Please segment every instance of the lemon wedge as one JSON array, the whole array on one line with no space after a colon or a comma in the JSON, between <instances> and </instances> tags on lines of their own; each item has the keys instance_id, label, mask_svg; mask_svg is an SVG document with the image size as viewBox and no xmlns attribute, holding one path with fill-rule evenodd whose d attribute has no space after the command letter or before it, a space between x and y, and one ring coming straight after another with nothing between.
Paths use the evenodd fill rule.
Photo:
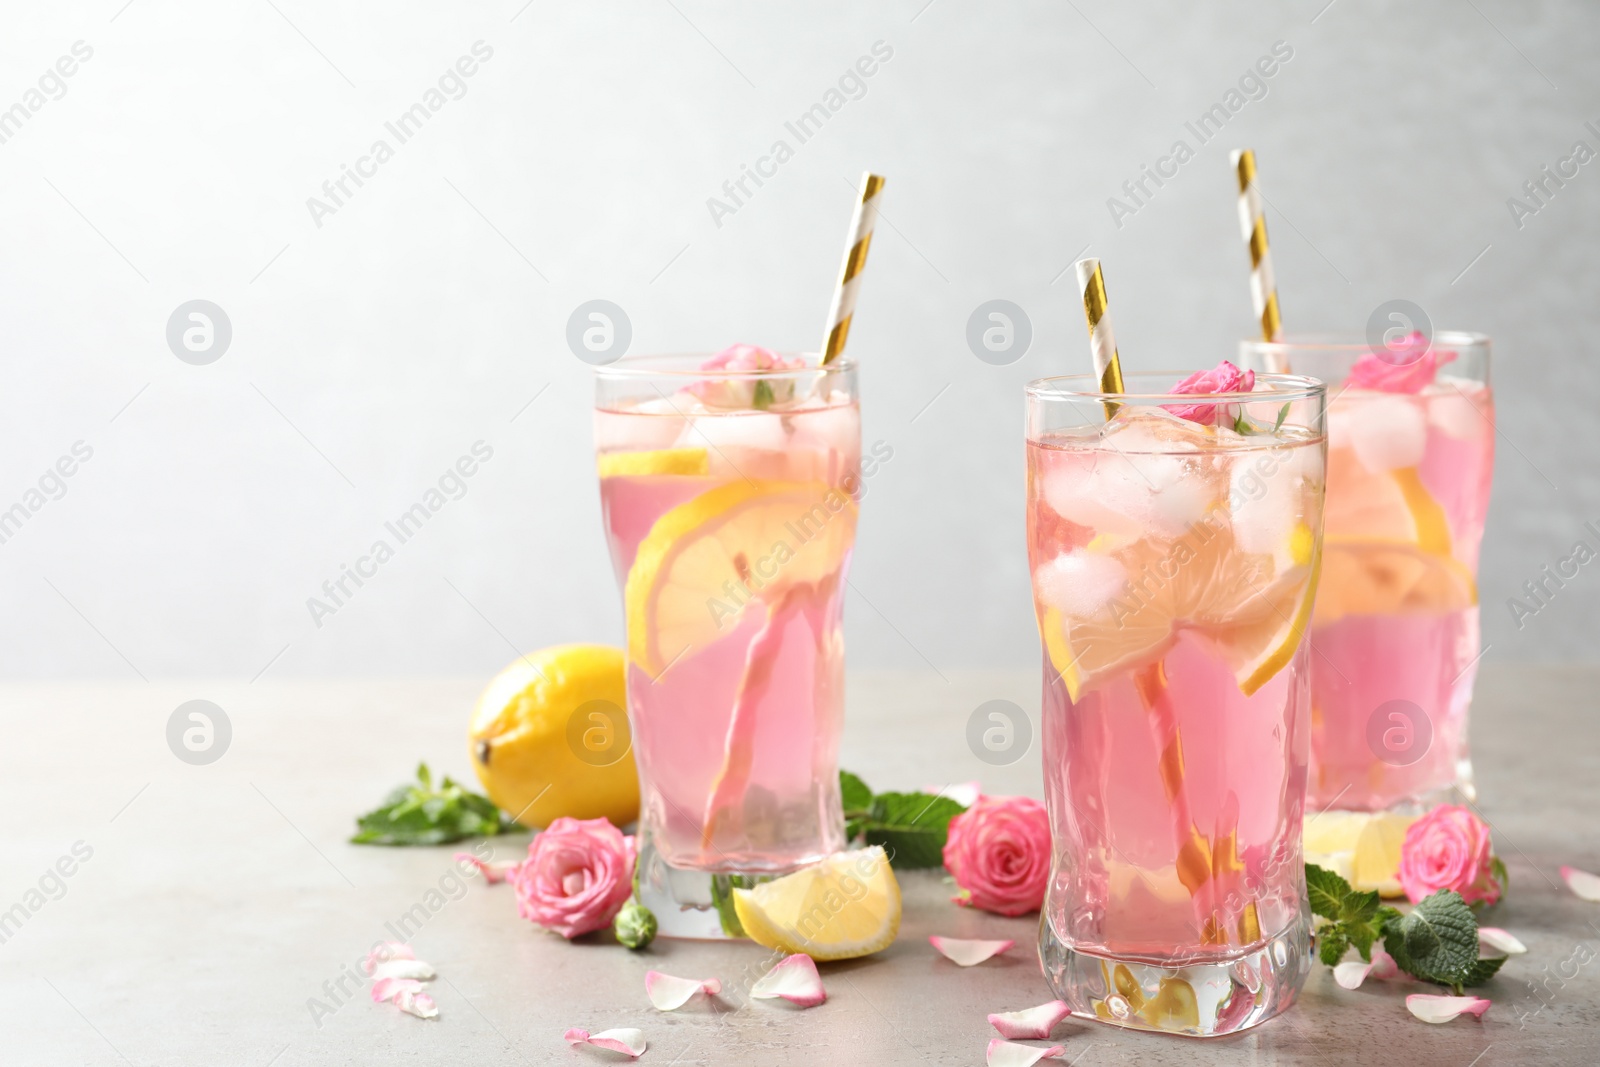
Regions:
<instances>
[{"instance_id":1,"label":"lemon wedge","mask_svg":"<svg viewBox=\"0 0 1600 1067\"><path fill-rule=\"evenodd\" d=\"M734 908L746 935L762 946L787 953L803 953L817 960L839 960L867 955L884 949L896 939L901 917L901 893L883 848L876 846L834 854L810 867L752 888L733 890Z\"/></svg>"}]
</instances>

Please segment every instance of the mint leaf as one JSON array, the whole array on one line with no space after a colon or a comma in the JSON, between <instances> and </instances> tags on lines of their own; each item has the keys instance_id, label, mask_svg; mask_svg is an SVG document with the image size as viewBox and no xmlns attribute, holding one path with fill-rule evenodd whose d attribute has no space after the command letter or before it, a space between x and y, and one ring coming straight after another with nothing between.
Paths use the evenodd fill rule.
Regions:
<instances>
[{"instance_id":1,"label":"mint leaf","mask_svg":"<svg viewBox=\"0 0 1600 1067\"><path fill-rule=\"evenodd\" d=\"M1241 411L1235 418L1233 428L1235 432L1241 435L1250 435L1256 433L1256 428L1249 418Z\"/></svg>"},{"instance_id":2,"label":"mint leaf","mask_svg":"<svg viewBox=\"0 0 1600 1067\"><path fill-rule=\"evenodd\" d=\"M942 853L951 819L966 810L964 806L949 797L920 793L889 793L875 795L863 827L866 845L882 845L889 854L891 865L902 869L935 868L943 864Z\"/></svg>"},{"instance_id":3,"label":"mint leaf","mask_svg":"<svg viewBox=\"0 0 1600 1067\"><path fill-rule=\"evenodd\" d=\"M1307 863L1305 873L1309 900L1313 913L1336 922L1342 918L1345 898L1352 893L1351 885L1341 876L1314 864Z\"/></svg>"},{"instance_id":4,"label":"mint leaf","mask_svg":"<svg viewBox=\"0 0 1600 1067\"><path fill-rule=\"evenodd\" d=\"M1280 431L1290 410L1291 404L1288 401L1279 408L1273 428L1273 432L1276 433Z\"/></svg>"},{"instance_id":5,"label":"mint leaf","mask_svg":"<svg viewBox=\"0 0 1600 1067\"><path fill-rule=\"evenodd\" d=\"M752 406L757 409L762 410L769 408L776 398L770 382L763 380L758 380L754 387L752 395Z\"/></svg>"},{"instance_id":6,"label":"mint leaf","mask_svg":"<svg viewBox=\"0 0 1600 1067\"><path fill-rule=\"evenodd\" d=\"M1460 895L1450 890L1440 890L1422 901L1410 912L1397 920L1391 919L1384 924L1385 948L1403 970L1423 980L1459 988L1476 969L1478 946L1476 920Z\"/></svg>"},{"instance_id":7,"label":"mint leaf","mask_svg":"<svg viewBox=\"0 0 1600 1067\"><path fill-rule=\"evenodd\" d=\"M1352 890L1343 899L1340 906L1340 921L1347 924L1365 925L1371 921L1377 913L1380 902L1379 894L1375 891L1358 892Z\"/></svg>"},{"instance_id":8,"label":"mint leaf","mask_svg":"<svg viewBox=\"0 0 1600 1067\"><path fill-rule=\"evenodd\" d=\"M485 797L467 791L446 775L436 786L428 766L423 762L417 768L415 784L401 785L391 792L380 807L358 818L358 832L350 839L352 843L403 846L444 844L476 836L491 836L508 832L516 825Z\"/></svg>"},{"instance_id":9,"label":"mint leaf","mask_svg":"<svg viewBox=\"0 0 1600 1067\"><path fill-rule=\"evenodd\" d=\"M1330 967L1337 965L1345 954L1350 942L1341 924L1331 923L1321 928L1317 935L1319 957L1324 964Z\"/></svg>"},{"instance_id":10,"label":"mint leaf","mask_svg":"<svg viewBox=\"0 0 1600 1067\"><path fill-rule=\"evenodd\" d=\"M853 841L861 835L869 818L873 797L871 790L860 777L848 771L840 770L840 788L843 813L845 820L845 835L847 843Z\"/></svg>"},{"instance_id":11,"label":"mint leaf","mask_svg":"<svg viewBox=\"0 0 1600 1067\"><path fill-rule=\"evenodd\" d=\"M1458 996L1462 988L1480 985L1485 983L1497 973L1506 960L1506 956L1505 957L1480 958L1468 970L1456 988Z\"/></svg>"}]
</instances>

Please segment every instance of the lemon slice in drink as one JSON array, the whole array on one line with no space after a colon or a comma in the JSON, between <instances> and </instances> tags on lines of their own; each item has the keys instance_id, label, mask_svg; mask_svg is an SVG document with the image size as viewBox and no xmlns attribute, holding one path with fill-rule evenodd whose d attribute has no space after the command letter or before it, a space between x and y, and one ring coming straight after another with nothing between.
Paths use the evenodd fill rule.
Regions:
<instances>
[{"instance_id":1,"label":"lemon slice in drink","mask_svg":"<svg viewBox=\"0 0 1600 1067\"><path fill-rule=\"evenodd\" d=\"M1061 675L1073 700L1105 679L1159 659L1186 628L1205 634L1232 669L1242 693L1252 694L1285 667L1299 645L1309 620L1318 570L1311 556L1316 539L1302 523L1292 534L1287 553L1290 565L1279 573L1272 555L1238 551L1226 524L1201 521L1177 541L1160 546L1144 541L1114 552L1128 573L1139 581L1092 614L1074 614L1046 605L1040 615L1041 633L1052 664Z\"/></svg>"},{"instance_id":2,"label":"lemon slice in drink","mask_svg":"<svg viewBox=\"0 0 1600 1067\"><path fill-rule=\"evenodd\" d=\"M901 916L901 893L882 847L873 847L834 854L810 867L752 888L732 890L735 912L747 936L759 944L786 953L804 953L817 960L839 960L867 955L891 945L898 932Z\"/></svg>"},{"instance_id":3,"label":"lemon slice in drink","mask_svg":"<svg viewBox=\"0 0 1600 1067\"><path fill-rule=\"evenodd\" d=\"M752 596L771 603L795 585L820 582L838 573L853 541L857 507L851 496L823 482L745 480L719 485L659 517L640 545L625 586L629 659L655 677L689 649L700 648L730 631L744 605Z\"/></svg>"},{"instance_id":4,"label":"lemon slice in drink","mask_svg":"<svg viewBox=\"0 0 1600 1067\"><path fill-rule=\"evenodd\" d=\"M708 454L706 448L674 448L657 450L601 453L597 458L598 473L601 478L616 476L643 476L656 475L705 476L708 472Z\"/></svg>"}]
</instances>

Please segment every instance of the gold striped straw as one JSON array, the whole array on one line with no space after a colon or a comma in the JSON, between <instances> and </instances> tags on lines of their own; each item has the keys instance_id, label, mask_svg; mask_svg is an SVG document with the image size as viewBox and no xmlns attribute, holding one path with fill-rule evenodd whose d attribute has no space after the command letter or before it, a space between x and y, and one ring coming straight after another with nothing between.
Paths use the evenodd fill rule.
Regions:
<instances>
[{"instance_id":1,"label":"gold striped straw","mask_svg":"<svg viewBox=\"0 0 1600 1067\"><path fill-rule=\"evenodd\" d=\"M849 235L849 240L832 301L828 320L829 326L822 353L822 363L826 365L836 360L844 351L860 284L860 276L865 266L876 219L879 194L885 183L884 177L868 172L864 172Z\"/></svg>"},{"instance_id":2,"label":"gold striped straw","mask_svg":"<svg viewBox=\"0 0 1600 1067\"><path fill-rule=\"evenodd\" d=\"M1075 267L1083 302L1096 375L1101 393L1119 394L1125 391L1100 261L1096 258L1086 258L1076 262ZM1107 418L1111 417L1121 405L1105 400L1104 405Z\"/></svg>"},{"instance_id":3,"label":"gold striped straw","mask_svg":"<svg viewBox=\"0 0 1600 1067\"><path fill-rule=\"evenodd\" d=\"M1275 277L1272 267L1261 196L1258 188L1256 166L1253 150L1233 150L1231 157L1238 184L1238 213L1241 231L1251 256L1251 287L1254 309L1260 323L1263 339L1270 343L1282 342L1282 328Z\"/></svg>"}]
</instances>

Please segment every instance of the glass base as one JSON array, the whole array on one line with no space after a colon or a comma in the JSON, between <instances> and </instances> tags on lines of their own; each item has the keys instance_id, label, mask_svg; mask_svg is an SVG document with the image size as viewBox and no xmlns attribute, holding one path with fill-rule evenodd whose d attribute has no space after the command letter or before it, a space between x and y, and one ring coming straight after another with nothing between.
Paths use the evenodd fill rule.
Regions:
<instances>
[{"instance_id":1,"label":"glass base","mask_svg":"<svg viewBox=\"0 0 1600 1067\"><path fill-rule=\"evenodd\" d=\"M1311 960L1310 923L1304 918L1252 950L1229 958L1189 964L1165 964L1133 959L1123 960L1082 952L1057 938L1047 918L1040 919L1040 959L1048 984L1076 1016L1127 1028L1199 1037L1223 1036L1256 1026L1290 1008L1310 971Z\"/></svg>"},{"instance_id":2,"label":"glass base","mask_svg":"<svg viewBox=\"0 0 1600 1067\"><path fill-rule=\"evenodd\" d=\"M641 833L637 872L636 898L656 917L659 937L712 940L745 938L732 902L732 889L747 888L776 878L787 872L717 872L672 867L654 846L648 834Z\"/></svg>"}]
</instances>

